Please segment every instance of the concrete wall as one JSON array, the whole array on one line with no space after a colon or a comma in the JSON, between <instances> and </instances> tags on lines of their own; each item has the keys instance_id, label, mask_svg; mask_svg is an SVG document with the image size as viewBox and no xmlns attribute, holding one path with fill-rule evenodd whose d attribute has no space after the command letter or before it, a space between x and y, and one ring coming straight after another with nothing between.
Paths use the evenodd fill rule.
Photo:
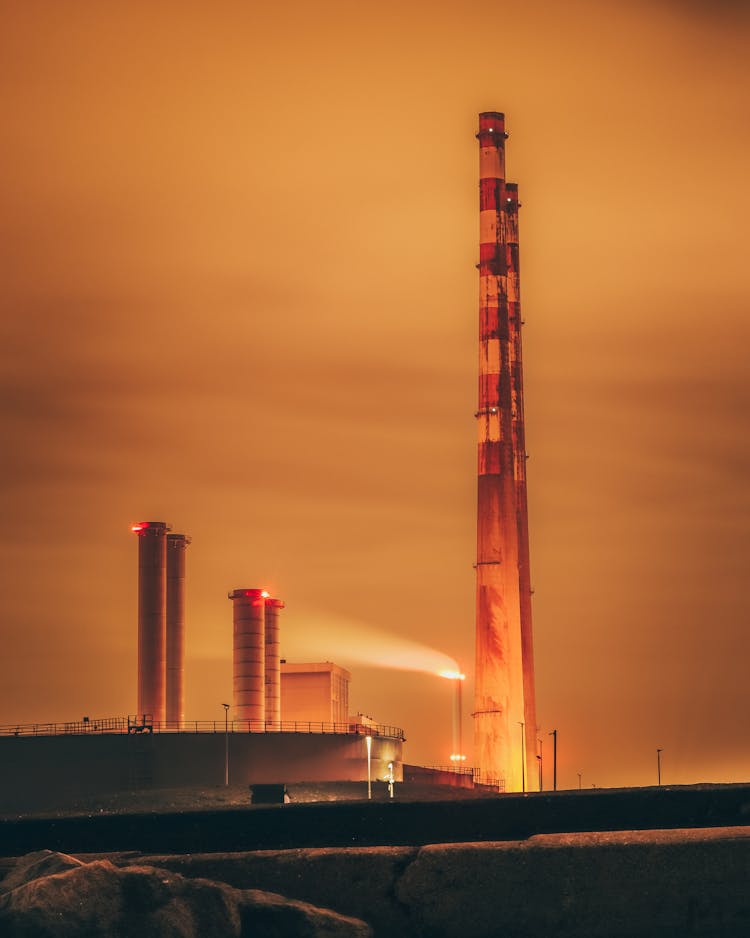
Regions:
<instances>
[{"instance_id":1,"label":"concrete wall","mask_svg":"<svg viewBox=\"0 0 750 938\"><path fill-rule=\"evenodd\" d=\"M191 733L72 735L41 737L0 737L0 807L4 811L64 803L68 799L125 790L222 785L224 781L225 733ZM351 734L260 733L229 733L230 784L317 781L367 781L365 737ZM398 781L401 777L402 741L373 736L372 778L384 778L389 762L394 762Z\"/></svg>"},{"instance_id":2,"label":"concrete wall","mask_svg":"<svg viewBox=\"0 0 750 938\"><path fill-rule=\"evenodd\" d=\"M373 927L377 938L495 938L502 935L535 938L720 938L750 935L750 829L737 828L557 835L539 835L522 842L341 849L314 849L226 854L138 857L123 862L154 864L188 876L218 880L240 888L265 889L363 919Z\"/></svg>"}]
</instances>

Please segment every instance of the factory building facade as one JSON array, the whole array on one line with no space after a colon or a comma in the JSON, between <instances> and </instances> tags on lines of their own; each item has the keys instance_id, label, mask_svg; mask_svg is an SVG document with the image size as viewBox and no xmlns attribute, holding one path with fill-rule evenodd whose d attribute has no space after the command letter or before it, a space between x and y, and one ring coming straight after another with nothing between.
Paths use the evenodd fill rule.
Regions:
<instances>
[{"instance_id":1,"label":"factory building facade","mask_svg":"<svg viewBox=\"0 0 750 938\"><path fill-rule=\"evenodd\" d=\"M225 731L223 722L198 724L198 731L114 732L95 728L104 721L93 720L86 724L38 733L22 726L18 735L0 735L0 797L5 811L20 811L43 806L78 804L88 797L140 790L224 786L227 763L230 785L277 784L336 781L363 782L362 797L366 797L367 769L366 735L371 736L371 778L380 780L388 774L388 763L393 763L396 780L402 781L403 733L394 727L364 727L346 732L311 732L301 723L296 731L254 733Z\"/></svg>"},{"instance_id":2,"label":"factory building facade","mask_svg":"<svg viewBox=\"0 0 750 938\"><path fill-rule=\"evenodd\" d=\"M281 691L282 711L286 720L311 720L335 724L346 723L349 719L349 685L351 678L350 672L330 662L305 664L301 663L289 663L281 661Z\"/></svg>"}]
</instances>

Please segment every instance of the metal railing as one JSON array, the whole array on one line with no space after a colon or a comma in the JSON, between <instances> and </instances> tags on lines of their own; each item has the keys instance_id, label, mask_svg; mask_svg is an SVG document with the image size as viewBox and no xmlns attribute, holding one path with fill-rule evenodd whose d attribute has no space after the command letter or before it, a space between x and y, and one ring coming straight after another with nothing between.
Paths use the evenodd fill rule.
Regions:
<instances>
[{"instance_id":1,"label":"metal railing","mask_svg":"<svg viewBox=\"0 0 750 938\"><path fill-rule=\"evenodd\" d=\"M128 733L128 719L124 717L116 718L86 719L61 723L45 723L0 725L0 736L42 736L73 735L115 733Z\"/></svg>"},{"instance_id":2,"label":"metal railing","mask_svg":"<svg viewBox=\"0 0 750 938\"><path fill-rule=\"evenodd\" d=\"M419 767L434 772L445 772L458 775L474 777L476 770L470 766L450 764L451 765L423 766Z\"/></svg>"},{"instance_id":3,"label":"metal railing","mask_svg":"<svg viewBox=\"0 0 750 938\"><path fill-rule=\"evenodd\" d=\"M0 736L36 736L173 733L240 733L245 734L262 733L325 734L353 735L392 738L403 741L405 737L403 729L394 726L378 724L368 725L356 722L276 721L261 721L233 720L226 723L221 719L158 723L145 717L122 717L95 719L61 723L44 723L0 725Z\"/></svg>"},{"instance_id":4,"label":"metal railing","mask_svg":"<svg viewBox=\"0 0 750 938\"><path fill-rule=\"evenodd\" d=\"M505 792L505 780L481 775L479 768L463 765L449 764L451 765L433 766L419 766L418 768L433 772L450 773L456 775L471 777L475 786L481 786L501 792Z\"/></svg>"}]
</instances>

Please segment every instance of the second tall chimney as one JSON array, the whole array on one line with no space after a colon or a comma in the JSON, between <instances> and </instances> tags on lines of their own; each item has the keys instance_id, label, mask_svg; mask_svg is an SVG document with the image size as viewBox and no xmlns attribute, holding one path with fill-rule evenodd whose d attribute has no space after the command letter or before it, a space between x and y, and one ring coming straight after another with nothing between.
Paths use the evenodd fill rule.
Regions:
<instances>
[{"instance_id":1,"label":"second tall chimney","mask_svg":"<svg viewBox=\"0 0 750 938\"><path fill-rule=\"evenodd\" d=\"M284 602L278 599L268 598L266 601L265 614L265 719L267 724L278 724L281 720L280 648L280 631L279 622L280 612L284 607ZM279 725L273 725L271 729L279 729Z\"/></svg>"},{"instance_id":2,"label":"second tall chimney","mask_svg":"<svg viewBox=\"0 0 750 938\"><path fill-rule=\"evenodd\" d=\"M169 726L178 728L184 720L184 666L185 644L185 557L190 538L183 534L168 534L166 540L166 632L165 675L166 721Z\"/></svg>"}]
</instances>

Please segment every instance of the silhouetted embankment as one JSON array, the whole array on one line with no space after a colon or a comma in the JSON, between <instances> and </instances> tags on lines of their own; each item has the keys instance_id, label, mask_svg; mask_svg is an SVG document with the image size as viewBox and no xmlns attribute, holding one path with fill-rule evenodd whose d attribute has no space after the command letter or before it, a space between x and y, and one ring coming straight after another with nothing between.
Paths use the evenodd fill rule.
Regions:
<instances>
[{"instance_id":1,"label":"silhouetted embankment","mask_svg":"<svg viewBox=\"0 0 750 938\"><path fill-rule=\"evenodd\" d=\"M497 796L470 800L408 801L398 798L385 802L349 801L172 812L159 812L5 820L0 822L0 854L12 856L44 848L70 853L94 853L130 850L165 853L216 852L315 847L386 846L514 840L524 839L535 834L740 826L750 823L750 784L583 791Z\"/></svg>"}]
</instances>

